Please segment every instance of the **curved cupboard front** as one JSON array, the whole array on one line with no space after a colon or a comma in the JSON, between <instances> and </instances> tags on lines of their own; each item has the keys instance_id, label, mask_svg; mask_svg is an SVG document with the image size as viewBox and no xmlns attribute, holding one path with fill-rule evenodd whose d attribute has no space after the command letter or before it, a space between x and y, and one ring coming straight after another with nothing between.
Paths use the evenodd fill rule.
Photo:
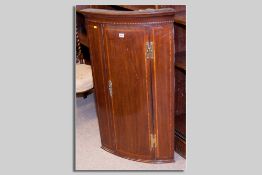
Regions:
<instances>
[{"instance_id":1,"label":"curved cupboard front","mask_svg":"<svg viewBox=\"0 0 262 175\"><path fill-rule=\"evenodd\" d=\"M172 9L146 10L136 11L118 11L95 9L85 9L81 11L85 16L85 24L88 31L88 35L94 83L96 107L99 124L102 147L105 150L121 157L133 160L153 163L174 161L174 72L174 10Z\"/></svg>"}]
</instances>

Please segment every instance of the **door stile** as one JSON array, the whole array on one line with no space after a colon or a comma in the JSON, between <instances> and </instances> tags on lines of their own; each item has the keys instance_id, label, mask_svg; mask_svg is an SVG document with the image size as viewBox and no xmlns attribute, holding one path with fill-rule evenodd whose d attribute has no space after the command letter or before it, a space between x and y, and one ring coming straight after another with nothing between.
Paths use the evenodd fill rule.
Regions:
<instances>
[{"instance_id":1,"label":"door stile","mask_svg":"<svg viewBox=\"0 0 262 175\"><path fill-rule=\"evenodd\" d=\"M155 153L156 149L156 142L155 125L155 119L154 110L154 106L153 99L154 101L153 90L153 68L154 64L153 63L154 56L154 52L153 50L152 58L146 58L147 62L149 62L149 79L150 85L148 89L149 89L150 102L151 102L150 106L151 116L151 130L150 134L151 150L153 159L156 159ZM150 43L152 42L154 46L153 38L153 36L152 29L150 27L147 27L148 35L148 42ZM151 143L154 142L154 144Z\"/></svg>"}]
</instances>

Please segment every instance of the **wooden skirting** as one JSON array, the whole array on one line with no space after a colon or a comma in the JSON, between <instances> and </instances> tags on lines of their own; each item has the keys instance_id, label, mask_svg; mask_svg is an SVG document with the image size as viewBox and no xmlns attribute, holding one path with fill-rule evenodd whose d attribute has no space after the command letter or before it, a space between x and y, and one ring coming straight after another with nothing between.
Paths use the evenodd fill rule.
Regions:
<instances>
[{"instance_id":1,"label":"wooden skirting","mask_svg":"<svg viewBox=\"0 0 262 175\"><path fill-rule=\"evenodd\" d=\"M175 151L179 154L184 158L186 158L186 141L183 139L176 133L175 136Z\"/></svg>"}]
</instances>

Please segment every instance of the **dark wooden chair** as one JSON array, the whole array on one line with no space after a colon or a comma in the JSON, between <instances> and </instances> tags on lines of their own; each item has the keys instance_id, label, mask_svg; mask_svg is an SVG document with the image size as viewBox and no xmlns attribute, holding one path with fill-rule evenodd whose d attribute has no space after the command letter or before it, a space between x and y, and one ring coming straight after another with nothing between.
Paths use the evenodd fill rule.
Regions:
<instances>
[{"instance_id":1,"label":"dark wooden chair","mask_svg":"<svg viewBox=\"0 0 262 175\"><path fill-rule=\"evenodd\" d=\"M75 68L76 74L75 81L76 79L76 88L75 86L76 92L76 97L82 97L86 98L89 94L93 93L93 82L92 69L90 64L89 66L86 59L85 59L82 51L77 28L76 29L76 64Z\"/></svg>"}]
</instances>

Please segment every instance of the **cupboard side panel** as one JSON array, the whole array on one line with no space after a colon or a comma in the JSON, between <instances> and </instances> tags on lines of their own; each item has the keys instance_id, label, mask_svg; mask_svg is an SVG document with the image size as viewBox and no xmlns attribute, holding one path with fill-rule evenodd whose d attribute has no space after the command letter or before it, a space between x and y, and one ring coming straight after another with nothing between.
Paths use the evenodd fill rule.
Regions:
<instances>
[{"instance_id":1,"label":"cupboard side panel","mask_svg":"<svg viewBox=\"0 0 262 175\"><path fill-rule=\"evenodd\" d=\"M106 72L104 68L103 54L104 50L102 48L102 26L98 24L90 23L85 27L88 28L89 38L90 51L92 71L93 73L93 78L95 94L96 109L98 118L100 134L102 146L109 149L114 150L114 138L113 133L112 120L110 117L110 111L107 98L108 94L108 88Z\"/></svg>"},{"instance_id":2,"label":"cupboard side panel","mask_svg":"<svg viewBox=\"0 0 262 175\"><path fill-rule=\"evenodd\" d=\"M153 80L152 84L153 94L154 121L155 127L156 140L157 144L155 152L156 156L156 159L163 160L167 160L174 159L174 38L174 32L172 23L164 25L154 26L152 30L152 40L154 44L154 56L152 69L153 71Z\"/></svg>"}]
</instances>

